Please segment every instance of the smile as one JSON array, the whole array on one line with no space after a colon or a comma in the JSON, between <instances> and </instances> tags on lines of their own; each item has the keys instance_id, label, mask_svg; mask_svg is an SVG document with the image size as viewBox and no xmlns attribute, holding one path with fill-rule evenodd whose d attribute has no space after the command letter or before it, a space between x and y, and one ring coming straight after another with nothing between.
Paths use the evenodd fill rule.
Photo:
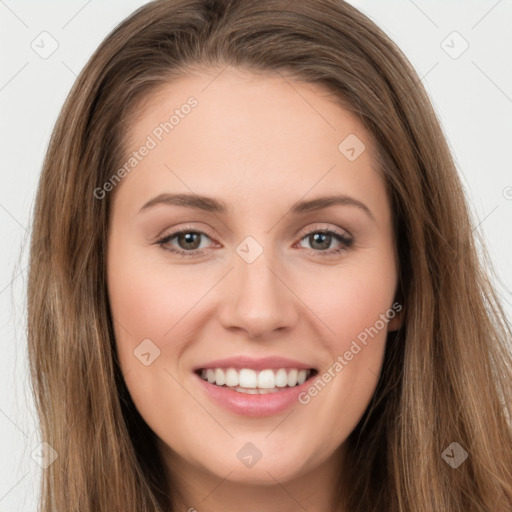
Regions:
<instances>
[{"instance_id":1,"label":"smile","mask_svg":"<svg viewBox=\"0 0 512 512\"><path fill-rule=\"evenodd\" d=\"M310 385L319 372L315 369L293 368L268 368L257 370L246 368L236 369L232 367L216 367L214 368L198 368L194 373L199 387L206 398L226 411L239 415L257 417L268 416L284 412L299 402L298 398Z\"/></svg>"},{"instance_id":2,"label":"smile","mask_svg":"<svg viewBox=\"0 0 512 512\"><path fill-rule=\"evenodd\" d=\"M284 368L276 369L265 369L258 371L248 368L237 369L233 368L209 368L197 370L197 374L204 380L217 386L231 389L238 392L250 394L262 394L278 392L288 388L303 384L308 378L317 371L313 369Z\"/></svg>"}]
</instances>

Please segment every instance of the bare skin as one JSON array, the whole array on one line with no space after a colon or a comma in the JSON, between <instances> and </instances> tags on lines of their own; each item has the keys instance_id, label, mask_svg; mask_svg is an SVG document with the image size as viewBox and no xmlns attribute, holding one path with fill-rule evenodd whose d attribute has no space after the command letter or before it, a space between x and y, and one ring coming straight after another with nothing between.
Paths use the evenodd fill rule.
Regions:
<instances>
[{"instance_id":1,"label":"bare skin","mask_svg":"<svg viewBox=\"0 0 512 512\"><path fill-rule=\"evenodd\" d=\"M108 252L108 283L119 359L130 394L143 418L156 434L171 478L181 495L174 497L177 510L266 512L329 512L345 441L365 411L374 392L381 369L387 332L399 328L401 315L394 316L349 359L344 357L360 334L374 325L393 306L398 280L390 204L382 176L376 168L372 143L357 118L334 103L321 86L294 82L279 76L257 75L228 68L221 73L198 73L169 84L151 96L133 124L129 139L130 152L142 146L150 134L157 143L116 188L113 199ZM210 400L192 370L197 364L238 355L287 357L310 364L321 375L331 369L330 382L307 403L297 403L282 413L257 418L236 414ZM202 195L225 202L228 210L223 213L161 203L141 210L144 204L163 193ZM348 196L365 205L335 204L315 211L291 213L292 204L330 195ZM153 130L191 97L198 104L158 141ZM351 133L366 145L352 162L337 146ZM250 441L263 456L252 468L244 465L236 454ZM157 346L160 355L146 367L133 352L147 338L152 360ZM250 264L236 250L249 235L255 241L248 251L263 250ZM159 245L158 240L180 228L188 228L188 237L176 236ZM340 354L346 363L340 372L332 369ZM350 242L340 241L325 231L332 231ZM182 257L172 252L172 248L189 254Z\"/></svg>"}]
</instances>

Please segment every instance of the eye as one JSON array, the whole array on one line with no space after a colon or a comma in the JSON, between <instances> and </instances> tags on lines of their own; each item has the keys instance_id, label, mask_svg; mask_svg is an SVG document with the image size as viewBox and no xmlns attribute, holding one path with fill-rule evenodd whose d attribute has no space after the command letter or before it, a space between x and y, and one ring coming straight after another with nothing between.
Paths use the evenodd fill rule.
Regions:
<instances>
[{"instance_id":1,"label":"eye","mask_svg":"<svg viewBox=\"0 0 512 512\"><path fill-rule=\"evenodd\" d=\"M308 232L301 240L301 242L305 241L310 244L311 249L318 253L325 253L325 255L335 254L347 249L353 244L353 239L347 235L331 230L326 230L316 229ZM330 247L333 242L338 244L338 246L334 248Z\"/></svg>"},{"instance_id":2,"label":"eye","mask_svg":"<svg viewBox=\"0 0 512 512\"><path fill-rule=\"evenodd\" d=\"M207 234L198 230L185 227L161 238L156 243L161 247L180 256L194 257L203 255L205 251L205 245L202 246L203 237L212 240ZM170 243L175 240L175 244Z\"/></svg>"},{"instance_id":3,"label":"eye","mask_svg":"<svg viewBox=\"0 0 512 512\"><path fill-rule=\"evenodd\" d=\"M188 257L198 257L204 255L206 251L211 245L201 243L206 239L212 241L212 237L209 234L190 227L185 226L181 229L168 234L161 238L156 242L160 247L179 256ZM299 242L301 248L304 241L310 244L309 250L316 255L323 256L327 256L339 253L350 248L354 241L349 235L329 229L317 229L311 230L302 237ZM332 247L333 244L338 246Z\"/></svg>"}]
</instances>

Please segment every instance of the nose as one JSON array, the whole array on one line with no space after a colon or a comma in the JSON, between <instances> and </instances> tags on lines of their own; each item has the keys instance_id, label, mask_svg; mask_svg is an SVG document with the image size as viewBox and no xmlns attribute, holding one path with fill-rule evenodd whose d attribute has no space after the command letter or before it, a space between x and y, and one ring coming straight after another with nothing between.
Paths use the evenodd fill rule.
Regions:
<instances>
[{"instance_id":1,"label":"nose","mask_svg":"<svg viewBox=\"0 0 512 512\"><path fill-rule=\"evenodd\" d=\"M276 332L281 332L292 329L299 319L300 300L287 282L285 273L274 261L270 261L265 250L254 262L248 263L235 254L234 267L223 284L223 297L219 312L220 320L224 328L232 331L241 330L248 338L266 339Z\"/></svg>"}]
</instances>

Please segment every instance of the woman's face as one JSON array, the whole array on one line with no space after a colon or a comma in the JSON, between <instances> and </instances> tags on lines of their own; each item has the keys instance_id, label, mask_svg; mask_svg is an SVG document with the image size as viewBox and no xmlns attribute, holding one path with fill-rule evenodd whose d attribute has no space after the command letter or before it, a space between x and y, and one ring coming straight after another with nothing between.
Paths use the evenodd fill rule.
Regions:
<instances>
[{"instance_id":1,"label":"woman's face","mask_svg":"<svg viewBox=\"0 0 512 512\"><path fill-rule=\"evenodd\" d=\"M130 152L122 181L114 187L108 250L108 286L120 364L136 408L158 438L169 467L179 467L178 480L190 475L273 485L295 479L330 478L337 467L343 443L360 419L374 393L383 359L387 332L400 326L393 306L397 280L391 212L383 180L375 164L374 147L357 118L328 99L324 88L277 77L250 74L228 68L221 73L189 76L160 89L139 111L128 138ZM304 384L304 370L315 369Z\"/></svg>"}]
</instances>

